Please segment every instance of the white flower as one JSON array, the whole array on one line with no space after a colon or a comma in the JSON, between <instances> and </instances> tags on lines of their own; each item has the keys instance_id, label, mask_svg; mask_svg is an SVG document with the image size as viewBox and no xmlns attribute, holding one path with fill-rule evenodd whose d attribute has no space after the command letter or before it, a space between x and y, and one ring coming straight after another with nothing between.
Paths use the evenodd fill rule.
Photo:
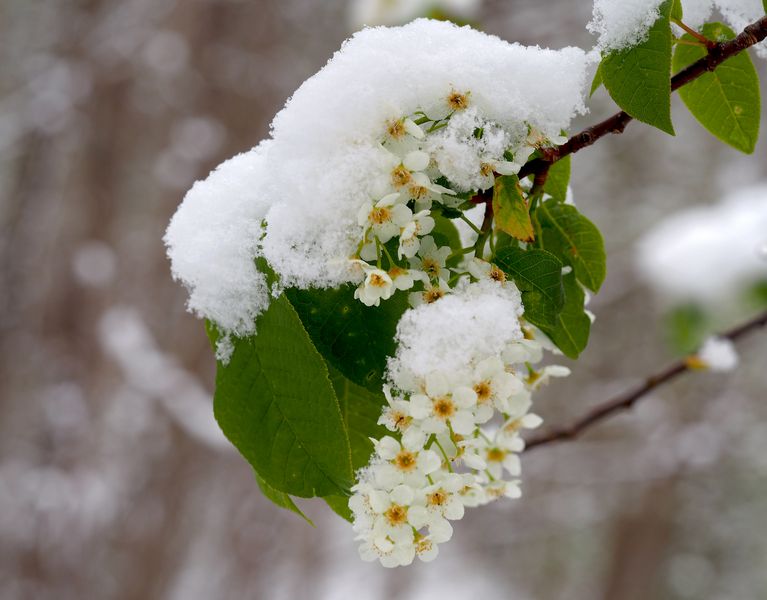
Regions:
<instances>
[{"instance_id":1,"label":"white flower","mask_svg":"<svg viewBox=\"0 0 767 600\"><path fill-rule=\"evenodd\" d=\"M495 443L489 445L486 450L486 468L488 472L494 479L498 480L503 478L503 470L507 471L512 476L518 476L521 472L521 465L519 457L514 451L518 446L513 438L501 437L496 437Z\"/></svg>"},{"instance_id":2,"label":"white flower","mask_svg":"<svg viewBox=\"0 0 767 600\"><path fill-rule=\"evenodd\" d=\"M359 300L367 306L379 306L381 300L387 300L394 292L394 285L392 280L387 272L373 267L362 261L360 261L365 272L365 279L355 291L354 298Z\"/></svg>"},{"instance_id":3,"label":"white flower","mask_svg":"<svg viewBox=\"0 0 767 600\"><path fill-rule=\"evenodd\" d=\"M541 343L537 340L522 339L507 345L502 354L502 358L505 364L510 365L528 363L534 364L542 360L543 350Z\"/></svg>"},{"instance_id":4,"label":"white flower","mask_svg":"<svg viewBox=\"0 0 767 600\"><path fill-rule=\"evenodd\" d=\"M477 402L484 410L484 415L478 415L479 422L486 422L492 415L492 406L504 413L509 413L509 400L511 396L522 391L524 387L524 383L513 374L506 371L503 361L497 357L490 357L478 363L474 371L474 382L473 389L477 395Z\"/></svg>"},{"instance_id":5,"label":"white flower","mask_svg":"<svg viewBox=\"0 0 767 600\"><path fill-rule=\"evenodd\" d=\"M545 367L541 370L533 373L528 377L527 382L531 389L536 390L548 383L548 380L552 377L566 377L571 373L570 369L566 367L558 365L551 365Z\"/></svg>"},{"instance_id":6,"label":"white flower","mask_svg":"<svg viewBox=\"0 0 767 600\"><path fill-rule=\"evenodd\" d=\"M465 486L465 480L463 475L456 473L449 473L435 483L416 492L416 498L413 505L410 509L411 517L414 524L420 522L427 526L436 516L450 520L457 520L464 517L464 505L460 493Z\"/></svg>"},{"instance_id":7,"label":"white flower","mask_svg":"<svg viewBox=\"0 0 767 600\"><path fill-rule=\"evenodd\" d=\"M487 500L491 501L505 496L506 497L514 499L518 498L522 495L518 480L511 481L497 481L485 484L484 488Z\"/></svg>"},{"instance_id":8,"label":"white flower","mask_svg":"<svg viewBox=\"0 0 767 600\"><path fill-rule=\"evenodd\" d=\"M403 138L406 133L417 139L423 139L425 134L419 125L417 125L412 119L405 117L400 119L390 122L388 126L388 132L391 137L397 140Z\"/></svg>"},{"instance_id":9,"label":"white flower","mask_svg":"<svg viewBox=\"0 0 767 600\"><path fill-rule=\"evenodd\" d=\"M417 172L412 174L408 187L408 191L410 198L416 201L416 206L418 210L429 210L434 201L442 201L442 194L453 196L456 194L453 190L432 182L426 174L422 172Z\"/></svg>"},{"instance_id":10,"label":"white flower","mask_svg":"<svg viewBox=\"0 0 767 600\"><path fill-rule=\"evenodd\" d=\"M412 259L420 248L420 237L425 235L431 232L435 225L435 221L430 215L428 210L424 210L413 215L413 220L404 226L400 235L400 241L398 249L398 258L406 257Z\"/></svg>"},{"instance_id":11,"label":"white flower","mask_svg":"<svg viewBox=\"0 0 767 600\"><path fill-rule=\"evenodd\" d=\"M374 532L368 537L363 537L364 542L359 549L362 560L371 561L378 559L383 566L389 568L400 566L406 566L412 563L416 550L414 542L414 534L411 528L400 527L396 528L389 528L381 527L378 531Z\"/></svg>"},{"instance_id":12,"label":"white flower","mask_svg":"<svg viewBox=\"0 0 767 600\"><path fill-rule=\"evenodd\" d=\"M392 281L395 288L399 290L406 290L412 288L416 281L427 281L428 279L424 273L413 269L406 269L396 266L389 269L388 273Z\"/></svg>"},{"instance_id":13,"label":"white flower","mask_svg":"<svg viewBox=\"0 0 767 600\"><path fill-rule=\"evenodd\" d=\"M388 406L384 407L383 411L378 420L378 425L384 425L389 431L402 433L407 430L413 419L410 413L410 403L400 398L393 398L390 389L389 385L384 385L383 390Z\"/></svg>"},{"instance_id":14,"label":"white flower","mask_svg":"<svg viewBox=\"0 0 767 600\"><path fill-rule=\"evenodd\" d=\"M502 283L506 282L506 275L504 271L497 266L493 264L476 257L474 257L464 262L462 266L467 271L477 280L491 279Z\"/></svg>"},{"instance_id":15,"label":"white flower","mask_svg":"<svg viewBox=\"0 0 767 600\"><path fill-rule=\"evenodd\" d=\"M426 440L417 428L413 428L414 435L403 437L402 443L390 436L386 436L379 441L374 442L377 456L384 460L379 464L375 464L370 468L375 484L387 489L391 489L403 483L407 483L415 487L419 487L426 482L426 477L440 468L442 463L440 458L433 450L424 450L423 445Z\"/></svg>"},{"instance_id":16,"label":"white flower","mask_svg":"<svg viewBox=\"0 0 767 600\"><path fill-rule=\"evenodd\" d=\"M411 306L416 307L422 304L429 304L435 302L446 295L451 290L447 283L443 279L439 279L437 282L425 281L424 290L419 292L413 292L409 294L409 301Z\"/></svg>"},{"instance_id":17,"label":"white flower","mask_svg":"<svg viewBox=\"0 0 767 600\"><path fill-rule=\"evenodd\" d=\"M361 208L358 213L358 222L366 231L370 229L381 243L386 243L393 237L399 234L402 228L410 222L413 216L412 211L404 204L399 202L401 194L397 193L390 193L374 204L368 203Z\"/></svg>"},{"instance_id":18,"label":"white flower","mask_svg":"<svg viewBox=\"0 0 767 600\"><path fill-rule=\"evenodd\" d=\"M497 439L514 437L522 441L518 436L519 431L523 429L534 429L538 427L542 424L543 420L539 415L528 412L532 403L528 394L518 394L509 402L509 409L507 413L508 418L499 431L497 435ZM520 451L524 448L520 447L513 451Z\"/></svg>"},{"instance_id":19,"label":"white flower","mask_svg":"<svg viewBox=\"0 0 767 600\"><path fill-rule=\"evenodd\" d=\"M447 274L446 262L451 250L449 246L438 247L432 236L426 236L421 241L417 257L411 258L410 262L411 267L425 272L432 279L440 279Z\"/></svg>"},{"instance_id":20,"label":"white flower","mask_svg":"<svg viewBox=\"0 0 767 600\"><path fill-rule=\"evenodd\" d=\"M475 425L473 410L477 402L477 395L471 387L459 385L451 388L444 373L435 372L426 377L426 394L415 394L410 397L411 413L414 418L422 421L421 428L428 433L440 433L448 430L448 426L456 433L460 435L469 435L474 431Z\"/></svg>"}]
</instances>

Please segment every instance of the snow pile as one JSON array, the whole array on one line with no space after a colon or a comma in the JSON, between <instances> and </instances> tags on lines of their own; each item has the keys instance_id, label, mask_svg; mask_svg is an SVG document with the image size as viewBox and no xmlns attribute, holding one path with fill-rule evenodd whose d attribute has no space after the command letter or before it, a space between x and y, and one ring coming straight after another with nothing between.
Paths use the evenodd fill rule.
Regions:
<instances>
[{"instance_id":1,"label":"snow pile","mask_svg":"<svg viewBox=\"0 0 767 600\"><path fill-rule=\"evenodd\" d=\"M349 23L353 28L358 29L364 26L387 25L399 25L407 23L419 17L428 16L433 13L438 13L453 19L469 20L475 18L479 10L482 0L351 0L348 7Z\"/></svg>"},{"instance_id":2,"label":"snow pile","mask_svg":"<svg viewBox=\"0 0 767 600\"><path fill-rule=\"evenodd\" d=\"M623 49L639 44L645 40L650 28L659 16L659 9L664 0L594 0L593 17L587 27L589 31L599 36L598 45L600 50L609 52Z\"/></svg>"},{"instance_id":3,"label":"snow pile","mask_svg":"<svg viewBox=\"0 0 767 600\"><path fill-rule=\"evenodd\" d=\"M511 44L466 27L422 19L400 28L368 28L348 40L325 67L301 86L274 120L271 140L227 162L191 189L172 221L165 238L174 275L190 289L189 309L213 321L225 332L243 336L254 332L254 318L268 306L269 293L263 277L255 269L254 258L264 256L286 287L330 287L362 277L348 260L376 248L368 232L393 221L403 233L401 253L410 258L429 223L422 212L456 192L435 184L440 164L456 178L455 189L492 185L492 170L517 170L538 143L551 143L578 113L584 112L583 98L589 60L584 52L573 47L557 51ZM361 208L373 206L368 219L358 220ZM464 111L452 124L449 120Z\"/></svg>"},{"instance_id":4,"label":"snow pile","mask_svg":"<svg viewBox=\"0 0 767 600\"><path fill-rule=\"evenodd\" d=\"M425 377L428 373L438 370L453 373L460 371L468 364L480 361L484 356L499 356L507 345L524 337L518 320L524 311L520 293L513 283L507 282L502 285L488 279L456 289L454 293L431 304L424 304L406 312L398 324L396 338L398 345L397 355L388 363L391 380L398 381L405 372L416 377Z\"/></svg>"},{"instance_id":5,"label":"snow pile","mask_svg":"<svg viewBox=\"0 0 767 600\"><path fill-rule=\"evenodd\" d=\"M265 309L268 302L268 292L264 276L256 270L254 261L262 234L262 222L269 206L268 197L259 192L267 175L264 167L267 144L263 143L252 151L238 155L221 164L203 181L198 181L188 193L169 225L164 239L171 262L174 278L183 282L189 290L188 308L199 316L212 320L226 332L244 336L254 332L256 316Z\"/></svg>"},{"instance_id":6,"label":"snow pile","mask_svg":"<svg viewBox=\"0 0 767 600\"><path fill-rule=\"evenodd\" d=\"M693 301L698 303L714 305L734 297L747 286L767 279L767 184L738 190L717 205L689 209L668 217L638 242L636 261L638 270L643 279L662 296L673 302Z\"/></svg>"}]
</instances>

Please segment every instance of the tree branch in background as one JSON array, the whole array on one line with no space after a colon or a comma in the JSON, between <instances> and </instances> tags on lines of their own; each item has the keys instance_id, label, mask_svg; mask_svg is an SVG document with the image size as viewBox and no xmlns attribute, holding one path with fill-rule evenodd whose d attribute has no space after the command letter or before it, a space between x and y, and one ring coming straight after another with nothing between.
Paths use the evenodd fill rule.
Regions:
<instances>
[{"instance_id":1,"label":"tree branch in background","mask_svg":"<svg viewBox=\"0 0 767 600\"><path fill-rule=\"evenodd\" d=\"M645 380L641 385L595 407L569 426L555 427L527 441L526 451L537 446L573 439L592 426L617 413L630 408L640 399L659 386L673 380L683 373L693 369L688 359L682 359L673 363ZM767 311L723 334L720 337L735 341L749 333L767 324Z\"/></svg>"},{"instance_id":2,"label":"tree branch in background","mask_svg":"<svg viewBox=\"0 0 767 600\"><path fill-rule=\"evenodd\" d=\"M708 72L714 71L718 66L729 58L758 43L767 37L767 15L759 20L747 26L738 36L731 40L717 43L710 48L707 55L681 71L671 78L671 88L673 92ZM539 172L553 163L590 145L609 133L622 133L626 127L633 119L628 113L621 111L605 120L574 135L565 143L547 152L545 156L529 162L519 172L520 179Z\"/></svg>"}]
</instances>

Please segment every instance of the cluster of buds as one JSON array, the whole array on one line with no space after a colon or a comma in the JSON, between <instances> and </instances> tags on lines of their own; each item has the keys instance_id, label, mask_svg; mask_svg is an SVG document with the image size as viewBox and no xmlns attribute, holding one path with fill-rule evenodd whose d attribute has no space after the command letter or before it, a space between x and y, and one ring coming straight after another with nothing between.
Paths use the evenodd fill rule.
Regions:
<instances>
[{"instance_id":1,"label":"cluster of buds","mask_svg":"<svg viewBox=\"0 0 767 600\"><path fill-rule=\"evenodd\" d=\"M561 366L548 366L536 371L532 365L542 360L545 338L536 339L533 328L527 328L525 338L508 344L500 356L488 356L457 372L434 371L423 377L401 372L392 386L384 389L388 401L379 421L391 434L374 441L374 453L368 466L360 471L349 502L362 558L366 560L378 560L386 567L409 565L417 555L423 562L436 558L439 544L452 538L451 521L463 518L465 508L483 505L502 497L518 498L521 494L519 453L525 448L521 430L537 428L543 420L531 411L531 393L553 376L566 376L570 370Z\"/></svg>"}]
</instances>

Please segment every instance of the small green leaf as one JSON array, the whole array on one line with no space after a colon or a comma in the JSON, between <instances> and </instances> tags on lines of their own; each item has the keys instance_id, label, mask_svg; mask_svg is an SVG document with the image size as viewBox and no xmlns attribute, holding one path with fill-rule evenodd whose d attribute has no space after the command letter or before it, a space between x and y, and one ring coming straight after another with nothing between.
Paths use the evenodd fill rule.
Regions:
<instances>
[{"instance_id":1,"label":"small green leaf","mask_svg":"<svg viewBox=\"0 0 767 600\"><path fill-rule=\"evenodd\" d=\"M767 12L767 0L763 0L763 4L765 12L766 14Z\"/></svg>"},{"instance_id":2,"label":"small green leaf","mask_svg":"<svg viewBox=\"0 0 767 600\"><path fill-rule=\"evenodd\" d=\"M269 307L257 320L257 336L233 339L234 350L228 364L218 363L213 413L225 434L269 486L288 494L301 497L323 496L345 492L351 483L352 473L349 442L338 404L323 358L314 347L297 314L284 295L271 302Z\"/></svg>"},{"instance_id":3,"label":"small green leaf","mask_svg":"<svg viewBox=\"0 0 767 600\"><path fill-rule=\"evenodd\" d=\"M541 228L539 243L540 247L554 254L564 263L573 267L577 279L593 292L598 291L606 276L606 258L603 239L597 227L573 206L558 203L553 200L548 200L539 206L536 212L536 218Z\"/></svg>"},{"instance_id":4,"label":"small green leaf","mask_svg":"<svg viewBox=\"0 0 767 600\"><path fill-rule=\"evenodd\" d=\"M377 423L386 400L381 390L375 393L354 383L345 377L336 369L328 364L330 379L337 396L343 420L347 428L351 450L352 467L354 471L367 465L373 450L373 445L370 438L379 439L387 434L387 430Z\"/></svg>"},{"instance_id":5,"label":"small green leaf","mask_svg":"<svg viewBox=\"0 0 767 600\"><path fill-rule=\"evenodd\" d=\"M396 349L394 338L397 322L408 307L407 294L396 294L376 307L367 307L354 298L354 285L345 285L335 289L287 290L286 295L298 313L305 328L318 350L329 363L352 381L375 392L380 392L388 355L392 356Z\"/></svg>"},{"instance_id":6,"label":"small green leaf","mask_svg":"<svg viewBox=\"0 0 767 600\"><path fill-rule=\"evenodd\" d=\"M597 68L591 85L589 96L591 97L603 83L602 64L600 63Z\"/></svg>"},{"instance_id":7,"label":"small green leaf","mask_svg":"<svg viewBox=\"0 0 767 600\"><path fill-rule=\"evenodd\" d=\"M564 305L564 295L562 283L562 263L553 255L543 250L535 249L523 250L519 248L509 247L499 251L493 261L514 281L522 293L522 298L525 308L524 316L531 323L539 327L548 326L553 328L556 324L556 318Z\"/></svg>"},{"instance_id":8,"label":"small green leaf","mask_svg":"<svg viewBox=\"0 0 767 600\"><path fill-rule=\"evenodd\" d=\"M529 207L525 199L517 177L513 174L496 178L493 190L493 211L496 227L506 233L519 240L529 242L534 239L534 232L529 212Z\"/></svg>"},{"instance_id":9,"label":"small green leaf","mask_svg":"<svg viewBox=\"0 0 767 600\"><path fill-rule=\"evenodd\" d=\"M686 304L675 307L664 318L667 341L671 349L680 356L694 352L711 332L712 323L708 315L700 306L693 304Z\"/></svg>"},{"instance_id":10,"label":"small green leaf","mask_svg":"<svg viewBox=\"0 0 767 600\"><path fill-rule=\"evenodd\" d=\"M563 158L553 163L549 170L544 187L544 191L550 195L556 202L565 202L567 195L567 191L571 174L571 155L568 155Z\"/></svg>"},{"instance_id":11,"label":"small green leaf","mask_svg":"<svg viewBox=\"0 0 767 600\"><path fill-rule=\"evenodd\" d=\"M591 320L584 310L585 293L577 282L574 272L563 277L565 300L563 309L556 318L556 324L552 327L545 326L541 328L564 354L571 359L576 359L587 345L590 332Z\"/></svg>"},{"instance_id":12,"label":"small green leaf","mask_svg":"<svg viewBox=\"0 0 767 600\"><path fill-rule=\"evenodd\" d=\"M670 14L670 18L680 21L683 19L683 8L681 0L673 0Z\"/></svg>"},{"instance_id":13,"label":"small green leaf","mask_svg":"<svg viewBox=\"0 0 767 600\"><path fill-rule=\"evenodd\" d=\"M351 523L353 522L353 516L348 504L349 498L345 496L339 496L334 495L330 496L327 496L323 498L329 507L340 517Z\"/></svg>"},{"instance_id":14,"label":"small green leaf","mask_svg":"<svg viewBox=\"0 0 767 600\"><path fill-rule=\"evenodd\" d=\"M298 507L289 495L272 487L262 478L255 472L254 472L258 485L265 497L266 497L279 507L284 508L295 513L304 519L308 523L314 527L314 524Z\"/></svg>"},{"instance_id":15,"label":"small green leaf","mask_svg":"<svg viewBox=\"0 0 767 600\"><path fill-rule=\"evenodd\" d=\"M679 93L686 106L701 125L720 140L745 153L752 153L758 140L761 106L758 75L747 52L741 52L718 66L714 72L706 73L679 89ZM675 51L673 65L675 71L679 71L706 55L706 48L679 44ZM710 39L720 40L734 38L736 33L720 22L705 24L701 33ZM682 39L693 41L693 36L685 34Z\"/></svg>"},{"instance_id":16,"label":"small green leaf","mask_svg":"<svg viewBox=\"0 0 767 600\"><path fill-rule=\"evenodd\" d=\"M671 89L670 82L672 43L672 37L669 18L671 7L671 0L666 0L660 7L660 16L652 26L645 41L635 46L607 54L601 64L603 82L614 101L626 112L634 118L654 126L672 135L674 131L671 119Z\"/></svg>"}]
</instances>

